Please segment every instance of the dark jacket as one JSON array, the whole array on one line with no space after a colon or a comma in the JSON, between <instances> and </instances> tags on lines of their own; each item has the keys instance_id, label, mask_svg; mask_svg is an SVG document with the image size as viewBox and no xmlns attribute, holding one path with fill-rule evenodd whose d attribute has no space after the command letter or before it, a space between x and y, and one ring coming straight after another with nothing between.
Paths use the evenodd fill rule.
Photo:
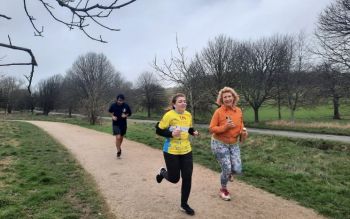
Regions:
<instances>
[{"instance_id":1,"label":"dark jacket","mask_svg":"<svg viewBox=\"0 0 350 219\"><path fill-rule=\"evenodd\" d=\"M113 125L120 126L127 126L127 118L123 118L122 115L122 113L128 114L128 117L131 116L132 113L130 107L129 108L128 104L124 103L120 105L116 104L118 103L114 103L110 105L109 111L110 113L114 113L112 114L117 117L117 121L114 121L113 119Z\"/></svg>"}]
</instances>

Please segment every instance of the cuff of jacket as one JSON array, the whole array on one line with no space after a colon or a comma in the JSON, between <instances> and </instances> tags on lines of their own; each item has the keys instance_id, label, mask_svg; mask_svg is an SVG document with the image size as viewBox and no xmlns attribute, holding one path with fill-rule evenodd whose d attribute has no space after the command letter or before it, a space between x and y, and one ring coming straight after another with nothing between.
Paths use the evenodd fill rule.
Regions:
<instances>
[{"instance_id":1,"label":"cuff of jacket","mask_svg":"<svg viewBox=\"0 0 350 219\"><path fill-rule=\"evenodd\" d=\"M192 126L191 128L189 128L188 132L190 135L194 135L195 130L194 129Z\"/></svg>"},{"instance_id":2,"label":"cuff of jacket","mask_svg":"<svg viewBox=\"0 0 350 219\"><path fill-rule=\"evenodd\" d=\"M163 137L172 138L173 136L172 137L172 132L167 129L163 129L159 128L159 122L158 122L155 127L156 129L156 134L157 134Z\"/></svg>"}]
</instances>

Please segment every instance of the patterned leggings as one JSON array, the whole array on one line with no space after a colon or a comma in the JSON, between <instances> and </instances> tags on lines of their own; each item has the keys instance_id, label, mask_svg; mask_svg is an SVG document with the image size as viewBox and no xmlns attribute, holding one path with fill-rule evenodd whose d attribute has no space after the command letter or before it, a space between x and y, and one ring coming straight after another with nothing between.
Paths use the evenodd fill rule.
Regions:
<instances>
[{"instance_id":1,"label":"patterned leggings","mask_svg":"<svg viewBox=\"0 0 350 219\"><path fill-rule=\"evenodd\" d=\"M221 173L221 185L224 189L225 188L229 180L231 174L241 174L242 170L242 166L240 154L240 148L238 143L234 144L225 144L221 142L214 139L212 139L211 142L211 147L212 151L219 163L221 167L222 172Z\"/></svg>"}]
</instances>

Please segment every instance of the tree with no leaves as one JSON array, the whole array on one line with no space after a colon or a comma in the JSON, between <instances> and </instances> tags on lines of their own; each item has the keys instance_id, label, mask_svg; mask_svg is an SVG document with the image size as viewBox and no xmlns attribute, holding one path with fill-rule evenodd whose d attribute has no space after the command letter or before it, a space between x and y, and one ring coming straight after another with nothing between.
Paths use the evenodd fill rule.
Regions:
<instances>
[{"instance_id":1,"label":"tree with no leaves","mask_svg":"<svg viewBox=\"0 0 350 219\"><path fill-rule=\"evenodd\" d=\"M171 55L170 61L163 60L163 64L159 64L159 63L155 57L154 61L152 66L161 79L166 81L170 81L175 83L183 89L185 94L186 94L189 107L194 119L195 119L195 112L196 100L203 98L195 94L204 95L204 93L199 94L196 90L197 90L200 83L199 79L203 79L204 72L198 69L202 68L197 66L200 65L199 58L196 54L195 60L187 60L185 53L185 48L179 46L177 37L176 36L177 55Z\"/></svg>"},{"instance_id":2,"label":"tree with no leaves","mask_svg":"<svg viewBox=\"0 0 350 219\"><path fill-rule=\"evenodd\" d=\"M295 112L301 104L307 105L309 99L308 97L316 87L313 81L314 75L310 74L310 70L312 66L310 60L311 55L309 52L308 42L304 32L301 32L293 37L287 37L285 42L289 45L286 48L287 55L286 66L285 70L282 75L280 84L281 83L285 98L286 105L290 111L291 119L293 122L295 119Z\"/></svg>"},{"instance_id":3,"label":"tree with no leaves","mask_svg":"<svg viewBox=\"0 0 350 219\"><path fill-rule=\"evenodd\" d=\"M234 73L233 67L236 63L234 59L236 57L235 51L237 43L230 38L224 35L219 35L212 40L208 42L207 46L202 50L201 55L201 63L206 76L207 76L211 79L207 81L207 89L209 89L213 100L214 100L219 90L226 86L230 86L235 87L233 83Z\"/></svg>"},{"instance_id":4,"label":"tree with no leaves","mask_svg":"<svg viewBox=\"0 0 350 219\"><path fill-rule=\"evenodd\" d=\"M274 91L277 72L281 71L281 67L285 65L285 62L289 62L288 58L285 58L289 54L285 52L286 46L284 39L279 36L274 36L267 38L262 38L255 42L246 42L244 48L242 51L243 55L241 56L240 63L239 81L242 85L240 90L241 94L254 111L254 121L259 123L259 110L263 103L274 95Z\"/></svg>"},{"instance_id":5,"label":"tree with no leaves","mask_svg":"<svg viewBox=\"0 0 350 219\"><path fill-rule=\"evenodd\" d=\"M341 98L349 97L349 91L350 78L349 74L345 74L341 73L339 69L335 66L333 66L329 63L324 63L315 67L315 76L317 83L319 87L319 94L321 98L326 99L331 98L333 105L333 119L341 120L340 110Z\"/></svg>"},{"instance_id":6,"label":"tree with no leaves","mask_svg":"<svg viewBox=\"0 0 350 219\"><path fill-rule=\"evenodd\" d=\"M147 109L147 117L150 118L151 116L151 109L156 109L161 107L164 102L165 97L165 92L164 88L160 85L157 79L153 73L151 72L143 72L138 78L136 84L136 86L139 92L140 103Z\"/></svg>"},{"instance_id":7,"label":"tree with no leaves","mask_svg":"<svg viewBox=\"0 0 350 219\"><path fill-rule=\"evenodd\" d=\"M22 82L14 77L8 76L6 77L0 78L0 107L4 108L5 109L5 113L11 113L15 101L14 94L19 92L17 91L20 90L22 83Z\"/></svg>"},{"instance_id":8,"label":"tree with no leaves","mask_svg":"<svg viewBox=\"0 0 350 219\"><path fill-rule=\"evenodd\" d=\"M120 78L118 74L114 68L105 55L101 53L99 54L91 52L79 57L73 64L72 68L68 72L66 77L70 79L74 85L74 92L79 98L79 108L83 108L84 112L88 117L90 124L94 125L97 121L102 112L106 112L106 106L108 105L112 91L114 85L118 83Z\"/></svg>"},{"instance_id":9,"label":"tree with no leaves","mask_svg":"<svg viewBox=\"0 0 350 219\"><path fill-rule=\"evenodd\" d=\"M350 0L337 0L326 8L320 15L315 35L321 45L321 49L314 51L323 57L330 62L334 64L339 64L348 71L350 68Z\"/></svg>"},{"instance_id":10,"label":"tree with no leaves","mask_svg":"<svg viewBox=\"0 0 350 219\"><path fill-rule=\"evenodd\" d=\"M102 21L111 16L112 12L127 6L137 0L125 0L121 3L117 0L104 1L105 3L101 4L95 1L85 0L81 0L77 1L73 0L55 0L50 3L44 0L39 0L37 1L55 21L64 25L70 30L76 29L81 31L89 38L103 43L107 42L100 36L93 36L86 30L90 25L94 24L104 29L112 31L118 31L121 29L116 29L105 25ZM31 93L30 87L32 82L32 78L34 73L34 68L38 65L34 55L29 48L21 47L12 44L10 37L8 35L9 43L0 43L0 47L26 52L31 57L30 62L22 63L18 63L14 62L10 63L0 63L0 66L11 66L28 65L32 67L29 75L25 75L28 81L28 91ZM34 36L43 36L44 27L39 28L34 17L30 12L27 0L22 0L24 10L34 30ZM59 10L64 10L72 15L68 18L61 18L56 15ZM4 19L8 20L12 19L11 16L4 14L0 14L0 19ZM32 0L29 4L34 4Z\"/></svg>"},{"instance_id":11,"label":"tree with no leaves","mask_svg":"<svg viewBox=\"0 0 350 219\"><path fill-rule=\"evenodd\" d=\"M38 102L43 111L43 114L47 116L49 113L51 111L57 107L56 105L58 102L58 98L60 95L63 79L61 75L55 75L53 76L40 82L38 88Z\"/></svg>"}]
</instances>

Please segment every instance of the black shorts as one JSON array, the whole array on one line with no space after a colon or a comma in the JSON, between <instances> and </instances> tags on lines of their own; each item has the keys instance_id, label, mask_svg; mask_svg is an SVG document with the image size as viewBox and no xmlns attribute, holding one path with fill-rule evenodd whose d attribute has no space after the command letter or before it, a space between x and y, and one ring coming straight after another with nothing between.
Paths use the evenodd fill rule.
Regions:
<instances>
[{"instance_id":1,"label":"black shorts","mask_svg":"<svg viewBox=\"0 0 350 219\"><path fill-rule=\"evenodd\" d=\"M125 127L114 125L112 126L113 130L113 135L119 135L124 136L126 133L127 128Z\"/></svg>"}]
</instances>

